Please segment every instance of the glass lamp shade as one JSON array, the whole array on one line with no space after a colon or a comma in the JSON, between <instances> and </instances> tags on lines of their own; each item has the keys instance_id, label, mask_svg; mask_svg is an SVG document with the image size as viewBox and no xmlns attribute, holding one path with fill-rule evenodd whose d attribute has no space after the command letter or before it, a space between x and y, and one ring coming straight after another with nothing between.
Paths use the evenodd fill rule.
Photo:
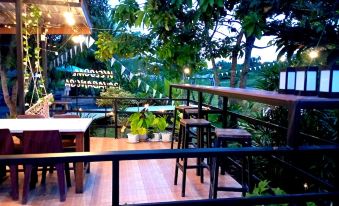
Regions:
<instances>
[{"instance_id":1,"label":"glass lamp shade","mask_svg":"<svg viewBox=\"0 0 339 206\"><path fill-rule=\"evenodd\" d=\"M287 94L294 94L295 90L296 82L296 72L295 68L289 67L286 70L286 85L285 83L286 87L285 92Z\"/></svg>"},{"instance_id":2,"label":"glass lamp shade","mask_svg":"<svg viewBox=\"0 0 339 206\"><path fill-rule=\"evenodd\" d=\"M292 94L294 94L295 90L296 82L296 73L295 68L289 67L287 67L287 68L280 71L279 82L279 93Z\"/></svg>"},{"instance_id":3,"label":"glass lamp shade","mask_svg":"<svg viewBox=\"0 0 339 206\"><path fill-rule=\"evenodd\" d=\"M320 72L319 90L318 94L320 97L339 98L339 65L333 65L335 66L323 68Z\"/></svg>"},{"instance_id":4,"label":"glass lamp shade","mask_svg":"<svg viewBox=\"0 0 339 206\"><path fill-rule=\"evenodd\" d=\"M280 71L279 76L279 93L285 93L286 89L286 69L284 69Z\"/></svg>"},{"instance_id":5,"label":"glass lamp shade","mask_svg":"<svg viewBox=\"0 0 339 206\"><path fill-rule=\"evenodd\" d=\"M295 94L300 95L317 95L317 87L318 89L317 82L318 68L316 67L301 67L296 69L296 79Z\"/></svg>"}]
</instances>

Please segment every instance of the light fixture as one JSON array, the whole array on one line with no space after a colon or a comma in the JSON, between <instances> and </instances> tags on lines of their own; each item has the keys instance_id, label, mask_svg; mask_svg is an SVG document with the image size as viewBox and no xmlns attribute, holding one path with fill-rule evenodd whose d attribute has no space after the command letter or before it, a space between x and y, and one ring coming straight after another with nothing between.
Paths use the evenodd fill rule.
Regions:
<instances>
[{"instance_id":1,"label":"light fixture","mask_svg":"<svg viewBox=\"0 0 339 206\"><path fill-rule=\"evenodd\" d=\"M316 67L301 67L296 69L296 79L295 94L300 95L317 95L317 80L318 68Z\"/></svg>"},{"instance_id":2,"label":"light fixture","mask_svg":"<svg viewBox=\"0 0 339 206\"><path fill-rule=\"evenodd\" d=\"M70 9L69 11L65 11L63 14L64 17L67 24L71 26L74 26L75 24L75 20L72 12L71 11Z\"/></svg>"},{"instance_id":3,"label":"light fixture","mask_svg":"<svg viewBox=\"0 0 339 206\"><path fill-rule=\"evenodd\" d=\"M311 50L308 55L309 55L309 56L312 60L318 57L319 56L319 52L316 50Z\"/></svg>"},{"instance_id":4,"label":"light fixture","mask_svg":"<svg viewBox=\"0 0 339 206\"><path fill-rule=\"evenodd\" d=\"M184 70L183 70L186 75L188 75L190 72L190 68L189 67L185 67Z\"/></svg>"},{"instance_id":5,"label":"light fixture","mask_svg":"<svg viewBox=\"0 0 339 206\"><path fill-rule=\"evenodd\" d=\"M72 41L77 44L82 44L85 40L85 36L81 35L77 35L79 36L74 36L72 37Z\"/></svg>"},{"instance_id":6,"label":"light fixture","mask_svg":"<svg viewBox=\"0 0 339 206\"><path fill-rule=\"evenodd\" d=\"M41 41L45 41L46 39L46 35L45 34L41 34Z\"/></svg>"},{"instance_id":7,"label":"light fixture","mask_svg":"<svg viewBox=\"0 0 339 206\"><path fill-rule=\"evenodd\" d=\"M287 68L280 71L279 80L279 91L280 93L293 94L295 91L295 74L296 76L295 68L289 67L287 67Z\"/></svg>"},{"instance_id":8,"label":"light fixture","mask_svg":"<svg viewBox=\"0 0 339 206\"><path fill-rule=\"evenodd\" d=\"M285 62L287 60L286 56L281 56L279 59L280 62Z\"/></svg>"},{"instance_id":9,"label":"light fixture","mask_svg":"<svg viewBox=\"0 0 339 206\"><path fill-rule=\"evenodd\" d=\"M319 91L318 95L321 97L332 97L336 98L339 97L339 65L334 65L331 67L326 67L321 69L320 72L320 76Z\"/></svg>"}]
</instances>

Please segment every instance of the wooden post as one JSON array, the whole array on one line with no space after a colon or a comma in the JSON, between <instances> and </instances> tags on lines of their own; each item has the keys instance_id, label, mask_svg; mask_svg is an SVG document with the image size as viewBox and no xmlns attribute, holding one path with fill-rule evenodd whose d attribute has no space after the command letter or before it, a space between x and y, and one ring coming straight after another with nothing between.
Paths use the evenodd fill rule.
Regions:
<instances>
[{"instance_id":1,"label":"wooden post","mask_svg":"<svg viewBox=\"0 0 339 206\"><path fill-rule=\"evenodd\" d=\"M22 0L16 0L16 7L15 5L16 13L16 36L17 56L16 64L18 87L18 99L17 106L18 114L24 114L25 110L25 105L24 84L24 76L23 55L23 45L22 34L23 36L22 29Z\"/></svg>"},{"instance_id":2,"label":"wooden post","mask_svg":"<svg viewBox=\"0 0 339 206\"><path fill-rule=\"evenodd\" d=\"M228 97L223 97L222 113L222 127L225 128L227 127L227 122L228 106Z\"/></svg>"},{"instance_id":3,"label":"wooden post","mask_svg":"<svg viewBox=\"0 0 339 206\"><path fill-rule=\"evenodd\" d=\"M41 43L42 51L41 49L42 53L42 66L43 70L42 74L44 82L44 85L47 91L48 84L47 69L48 71L47 60L47 50L46 52L47 44L47 35L44 42L43 40Z\"/></svg>"},{"instance_id":4,"label":"wooden post","mask_svg":"<svg viewBox=\"0 0 339 206\"><path fill-rule=\"evenodd\" d=\"M288 122L287 141L287 145L293 147L300 146L298 145L302 142L301 141L298 136L299 130L300 116L301 118L300 110L300 106L298 102L291 104L288 109Z\"/></svg>"}]
</instances>

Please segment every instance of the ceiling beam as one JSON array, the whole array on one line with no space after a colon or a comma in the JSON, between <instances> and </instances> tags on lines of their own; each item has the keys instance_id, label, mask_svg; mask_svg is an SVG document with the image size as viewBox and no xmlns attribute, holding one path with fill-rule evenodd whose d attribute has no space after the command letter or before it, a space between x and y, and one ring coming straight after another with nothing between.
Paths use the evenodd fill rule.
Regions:
<instances>
[{"instance_id":1,"label":"ceiling beam","mask_svg":"<svg viewBox=\"0 0 339 206\"><path fill-rule=\"evenodd\" d=\"M90 35L91 33L91 31L89 27L82 25L83 26L72 27L66 26L55 28L48 28L48 30L47 34L56 34L75 35ZM0 29L0 34L16 34L16 32L15 27L8 28L2 27Z\"/></svg>"},{"instance_id":2,"label":"ceiling beam","mask_svg":"<svg viewBox=\"0 0 339 206\"><path fill-rule=\"evenodd\" d=\"M41 0L23 0L23 3L26 4L46 5L63 6L77 7L81 7L81 2L75 2L59 1ZM16 0L0 0L0 3L16 3Z\"/></svg>"}]
</instances>

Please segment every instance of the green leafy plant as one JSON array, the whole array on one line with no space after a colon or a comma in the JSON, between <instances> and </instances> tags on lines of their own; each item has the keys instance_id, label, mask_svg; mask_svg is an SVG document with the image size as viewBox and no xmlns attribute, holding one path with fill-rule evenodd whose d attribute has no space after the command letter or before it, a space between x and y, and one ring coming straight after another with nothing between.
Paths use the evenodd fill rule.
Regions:
<instances>
[{"instance_id":1,"label":"green leafy plant","mask_svg":"<svg viewBox=\"0 0 339 206\"><path fill-rule=\"evenodd\" d=\"M134 134L144 135L147 134L148 129L152 124L154 120L155 117L153 113L146 111L143 110L143 111L132 114L129 118L128 121L130 123L131 129L131 133Z\"/></svg>"},{"instance_id":2,"label":"green leafy plant","mask_svg":"<svg viewBox=\"0 0 339 206\"><path fill-rule=\"evenodd\" d=\"M168 126L168 124L166 120L167 118L167 116L162 116L164 117L158 117L154 118L154 120L152 124L152 127L153 125L155 131L158 132L164 132Z\"/></svg>"},{"instance_id":3,"label":"green leafy plant","mask_svg":"<svg viewBox=\"0 0 339 206\"><path fill-rule=\"evenodd\" d=\"M287 194L282 189L278 188L270 188L269 185L269 181L267 180L262 180L257 184L251 193L247 193L246 196L246 197L250 197L266 195L272 195L272 191L274 195L282 195ZM269 206L286 206L289 204L272 204Z\"/></svg>"}]
</instances>

